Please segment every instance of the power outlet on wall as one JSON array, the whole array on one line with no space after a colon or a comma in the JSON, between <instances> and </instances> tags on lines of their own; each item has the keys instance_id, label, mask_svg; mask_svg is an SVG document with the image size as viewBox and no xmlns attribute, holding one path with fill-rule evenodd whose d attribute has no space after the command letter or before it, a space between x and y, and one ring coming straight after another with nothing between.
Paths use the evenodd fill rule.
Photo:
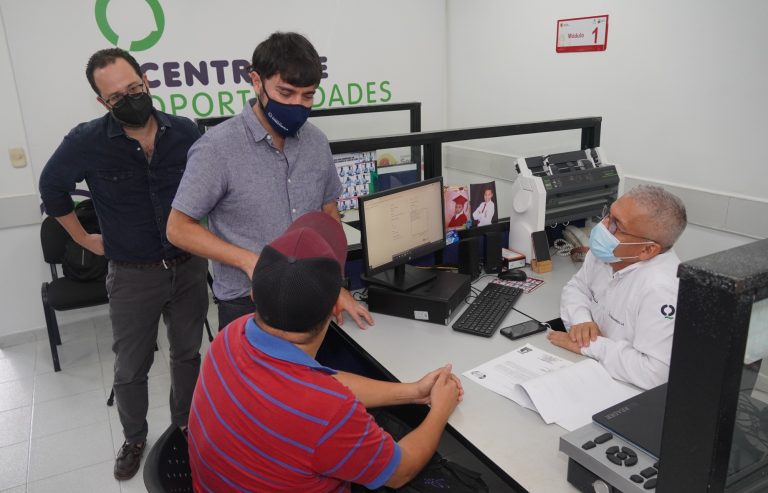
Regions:
<instances>
[{"instance_id":1,"label":"power outlet on wall","mask_svg":"<svg viewBox=\"0 0 768 493\"><path fill-rule=\"evenodd\" d=\"M9 153L11 164L14 168L21 168L26 167L27 163L24 149L20 147L9 148Z\"/></svg>"}]
</instances>

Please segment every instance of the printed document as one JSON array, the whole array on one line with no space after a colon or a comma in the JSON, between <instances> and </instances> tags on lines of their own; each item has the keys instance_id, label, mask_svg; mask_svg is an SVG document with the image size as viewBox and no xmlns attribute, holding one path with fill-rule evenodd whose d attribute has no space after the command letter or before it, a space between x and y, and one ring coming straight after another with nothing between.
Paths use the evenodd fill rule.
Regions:
<instances>
[{"instance_id":1,"label":"printed document","mask_svg":"<svg viewBox=\"0 0 768 493\"><path fill-rule=\"evenodd\" d=\"M585 359L576 363L571 362L527 344L464 373L467 378L527 408L538 412L547 424L556 423L567 430L572 431L591 422L594 414L638 394L638 390L614 380L600 364L592 359Z\"/></svg>"}]
</instances>

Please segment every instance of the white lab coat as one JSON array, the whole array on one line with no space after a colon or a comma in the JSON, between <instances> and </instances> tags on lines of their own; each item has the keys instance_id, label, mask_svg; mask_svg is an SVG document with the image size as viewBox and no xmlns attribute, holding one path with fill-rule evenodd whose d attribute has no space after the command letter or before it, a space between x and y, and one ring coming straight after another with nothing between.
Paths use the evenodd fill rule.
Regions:
<instances>
[{"instance_id":1,"label":"white lab coat","mask_svg":"<svg viewBox=\"0 0 768 493\"><path fill-rule=\"evenodd\" d=\"M487 202L483 201L473 213L473 218L477 221L477 225L480 226L491 225L495 210L495 204L491 201Z\"/></svg>"},{"instance_id":2,"label":"white lab coat","mask_svg":"<svg viewBox=\"0 0 768 493\"><path fill-rule=\"evenodd\" d=\"M602 334L586 348L582 348L581 353L600 362L612 377L648 389L666 382L668 378L678 289L677 268L680 262L674 251L670 250L651 259L633 264L615 273L609 265L600 261L589 252L582 267L563 288L560 307L561 317L567 329L575 324L591 321L596 322Z\"/></svg>"}]
</instances>

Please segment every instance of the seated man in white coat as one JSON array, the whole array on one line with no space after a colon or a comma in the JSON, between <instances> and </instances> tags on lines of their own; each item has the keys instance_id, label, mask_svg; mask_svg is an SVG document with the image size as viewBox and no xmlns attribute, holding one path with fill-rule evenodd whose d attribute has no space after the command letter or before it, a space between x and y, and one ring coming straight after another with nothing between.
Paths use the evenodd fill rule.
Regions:
<instances>
[{"instance_id":1,"label":"seated man in white coat","mask_svg":"<svg viewBox=\"0 0 768 493\"><path fill-rule=\"evenodd\" d=\"M678 287L677 269L680 262L672 247L683 231L687 223L685 207L679 198L659 187L641 185L635 187L613 203L602 221L593 228L590 237L590 249L581 268L564 287L560 304L561 317L568 332L551 332L547 335L551 343L595 359L601 363L614 378L648 389L666 382L668 378Z\"/></svg>"}]
</instances>

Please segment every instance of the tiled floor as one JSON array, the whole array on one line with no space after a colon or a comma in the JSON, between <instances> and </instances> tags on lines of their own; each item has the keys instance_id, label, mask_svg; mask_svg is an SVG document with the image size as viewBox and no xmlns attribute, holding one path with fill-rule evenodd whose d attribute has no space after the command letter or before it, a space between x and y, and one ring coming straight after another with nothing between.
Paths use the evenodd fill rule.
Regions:
<instances>
[{"instance_id":1,"label":"tiled floor","mask_svg":"<svg viewBox=\"0 0 768 493\"><path fill-rule=\"evenodd\" d=\"M111 390L114 355L111 350L112 336L108 317L100 317L61 327L62 345L59 349L62 372L54 372L47 339L0 349L0 493L62 492L97 493L145 492L141 471L130 481L118 482L111 476L115 455L123 440L122 431L115 407L106 407L106 400ZM149 380L149 447L170 424L168 401L170 386L168 362L168 344L161 325L158 347ZM212 306L208 318L215 327L216 310ZM204 336L203 348L207 351L208 341Z\"/></svg>"},{"instance_id":2,"label":"tiled floor","mask_svg":"<svg viewBox=\"0 0 768 493\"><path fill-rule=\"evenodd\" d=\"M54 373L47 339L0 349L0 493L41 493L45 492L110 493L145 492L142 476L144 466L131 481L115 481L112 475L115 454L123 442L122 431L115 407L106 407L106 400L111 390L114 355L111 350L112 334L108 317L100 317L61 327L62 346L58 347L62 371ZM149 379L148 448L170 424L168 401L170 382L168 363L168 344L161 324L158 346ZM453 439L446 438L440 449L449 458L482 472L492 491L510 491ZM208 319L216 327L216 308L211 306ZM208 338L203 336L203 352L208 348Z\"/></svg>"}]
</instances>

